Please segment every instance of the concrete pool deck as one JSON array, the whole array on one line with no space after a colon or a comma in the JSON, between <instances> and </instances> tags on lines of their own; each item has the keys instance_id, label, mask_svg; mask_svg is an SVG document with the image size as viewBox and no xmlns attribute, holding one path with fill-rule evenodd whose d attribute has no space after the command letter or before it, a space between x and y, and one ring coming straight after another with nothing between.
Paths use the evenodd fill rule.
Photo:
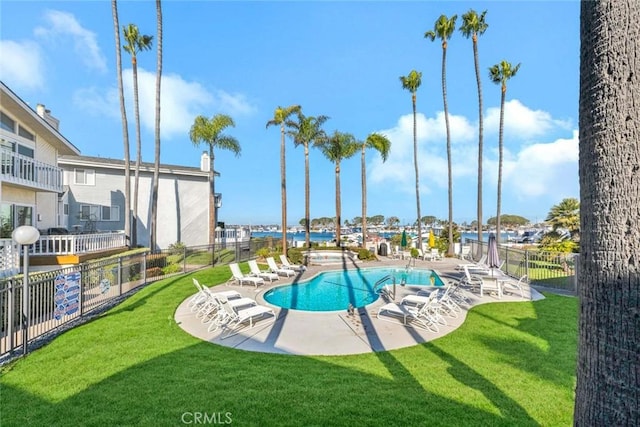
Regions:
<instances>
[{"instance_id":1,"label":"concrete pool deck","mask_svg":"<svg viewBox=\"0 0 640 427\"><path fill-rule=\"evenodd\" d=\"M464 322L468 309L476 305L493 302L519 302L544 298L541 294L524 284L524 299L518 294L507 293L499 300L497 296L485 294L482 298L478 293L464 292L471 301L470 307L463 307L462 313L457 318L445 317L449 325L441 326L437 333L402 324L401 320L387 316L382 320L377 318L378 308L390 301L380 297L376 302L357 310L353 316L346 311L314 312L286 309L269 304L263 298L264 293L271 288L309 279L320 272L337 269L341 266L311 266L299 276L288 278L281 277L279 281L256 288L252 286L222 285L213 287L212 291L236 290L246 297L255 299L257 303L274 309L275 319L270 315L256 321L253 328L246 328L233 336L222 338L221 331L208 332L208 327L189 310L187 298L176 310L175 321L183 330L196 337L214 344L250 351L302 355L346 355L391 350L415 345L432 340L450 333L456 329ZM462 274L455 266L465 262L454 258L446 258L435 262L416 260L414 268L435 269L443 280L458 280ZM406 267L408 260L394 260L382 257L379 261L353 263L346 268L391 267ZM413 294L421 288L409 286L403 287L397 286L396 303L400 302L405 295Z\"/></svg>"}]
</instances>

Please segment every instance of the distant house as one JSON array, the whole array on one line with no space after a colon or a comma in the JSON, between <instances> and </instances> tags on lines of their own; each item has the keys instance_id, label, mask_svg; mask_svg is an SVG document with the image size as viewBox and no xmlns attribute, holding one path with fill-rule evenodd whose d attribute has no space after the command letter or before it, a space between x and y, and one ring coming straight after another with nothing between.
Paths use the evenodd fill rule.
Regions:
<instances>
[{"instance_id":1,"label":"distant house","mask_svg":"<svg viewBox=\"0 0 640 427\"><path fill-rule=\"evenodd\" d=\"M120 231L124 229L124 204L125 168L123 160L97 157L67 155L59 158L58 163L64 171L64 192L61 198L63 213L62 222L66 228L72 232L87 233L111 231ZM159 174L157 228L157 249L163 249L179 241L189 246L205 245L209 244L209 205L208 156L205 152L201 159L201 168L161 164ZM152 180L154 167L153 163L141 163L139 183L137 233L137 245L148 247L150 243L151 203ZM135 162L131 162L131 197L133 197L133 183ZM220 195L216 194L216 205L220 206Z\"/></svg>"},{"instance_id":2,"label":"distant house","mask_svg":"<svg viewBox=\"0 0 640 427\"><path fill-rule=\"evenodd\" d=\"M0 275L7 275L17 272L18 266L16 247L11 238L12 230L21 225L29 225L42 229L46 229L60 226L61 218L57 196L63 192L62 170L57 165L58 155L77 155L80 151L58 132L58 122L43 105L38 104L35 110L8 88L4 83L0 81Z\"/></svg>"}]
</instances>

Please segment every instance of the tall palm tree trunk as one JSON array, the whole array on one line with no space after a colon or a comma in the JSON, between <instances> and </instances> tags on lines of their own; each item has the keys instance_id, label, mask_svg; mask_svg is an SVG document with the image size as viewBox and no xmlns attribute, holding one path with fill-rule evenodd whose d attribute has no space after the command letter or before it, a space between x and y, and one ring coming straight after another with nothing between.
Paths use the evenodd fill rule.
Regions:
<instances>
[{"instance_id":1,"label":"tall palm tree trunk","mask_svg":"<svg viewBox=\"0 0 640 427\"><path fill-rule=\"evenodd\" d=\"M448 256L454 256L453 227L453 198L452 194L453 192L452 171L451 148L450 131L448 111L448 106L446 92L446 59L447 43L443 41L442 74L442 83L443 97L445 120L447 140L446 143L447 153L448 175L448 220L449 224L448 235L449 245L447 253Z\"/></svg>"},{"instance_id":2,"label":"tall palm tree trunk","mask_svg":"<svg viewBox=\"0 0 640 427\"><path fill-rule=\"evenodd\" d=\"M281 125L281 153L280 157L281 171L281 206L282 236L281 240L282 246L282 251L285 256L287 256L287 211L286 178L286 168L285 145L285 125L283 121Z\"/></svg>"},{"instance_id":3,"label":"tall palm tree trunk","mask_svg":"<svg viewBox=\"0 0 640 427\"><path fill-rule=\"evenodd\" d=\"M421 251L422 249L422 234L421 230L422 226L421 221L421 208L419 186L418 152L417 145L417 126L416 119L417 121L416 104L416 96L414 92L412 95L413 123L414 166L415 171L416 191L417 214L418 230L418 246Z\"/></svg>"},{"instance_id":4,"label":"tall palm tree trunk","mask_svg":"<svg viewBox=\"0 0 640 427\"><path fill-rule=\"evenodd\" d=\"M157 218L159 175L161 148L160 123L161 121L161 87L162 65L162 31L163 27L162 22L162 13L161 0L156 0L157 22L157 59L156 82L155 105L156 109L155 114L155 144L154 167L152 190L151 214L150 246L153 250L157 245Z\"/></svg>"},{"instance_id":5,"label":"tall palm tree trunk","mask_svg":"<svg viewBox=\"0 0 640 427\"><path fill-rule=\"evenodd\" d=\"M215 186L214 157L214 153L213 146L211 145L209 146L210 168L209 172L210 192L209 198L210 226L210 242L213 246L215 251L217 221L217 211L215 207ZM215 258L214 261L215 264Z\"/></svg>"},{"instance_id":6,"label":"tall palm tree trunk","mask_svg":"<svg viewBox=\"0 0 640 427\"><path fill-rule=\"evenodd\" d=\"M500 242L501 230L501 198L502 180L503 158L503 135L504 113L504 108L506 93L506 87L503 83L501 91L501 104L499 128L499 161L498 168L497 201L496 224L496 237L498 242Z\"/></svg>"},{"instance_id":7,"label":"tall palm tree trunk","mask_svg":"<svg viewBox=\"0 0 640 427\"><path fill-rule=\"evenodd\" d=\"M340 178L340 162L336 160L335 175L336 197L336 221L335 225L336 243L338 247L340 247L341 237L341 201Z\"/></svg>"},{"instance_id":8,"label":"tall palm tree trunk","mask_svg":"<svg viewBox=\"0 0 640 427\"><path fill-rule=\"evenodd\" d=\"M473 43L473 49L475 70L478 94L479 114L478 145L478 171L477 194L477 213L478 241L483 242L483 231L482 227L483 221L483 140L483 104L481 80L477 44L477 35L475 32L472 39ZM482 245L478 245L478 251L482 251ZM480 257L481 253L477 255Z\"/></svg>"},{"instance_id":9,"label":"tall palm tree trunk","mask_svg":"<svg viewBox=\"0 0 640 427\"><path fill-rule=\"evenodd\" d=\"M308 144L304 144L305 166L305 243L307 250L310 249L310 185L309 162L309 149Z\"/></svg>"},{"instance_id":10,"label":"tall palm tree trunk","mask_svg":"<svg viewBox=\"0 0 640 427\"><path fill-rule=\"evenodd\" d=\"M640 14L640 3L634 0L617 2L595 0L581 2L580 37L579 168L581 232L578 267L579 323L577 371L574 417L574 426L624 426L637 425L640 418L640 363L638 359L640 338L640 273L638 261L640 257L640 224L638 215L640 195L640 125L638 59L640 55L640 27L637 19Z\"/></svg>"},{"instance_id":11,"label":"tall palm tree trunk","mask_svg":"<svg viewBox=\"0 0 640 427\"><path fill-rule=\"evenodd\" d=\"M367 200L366 193L367 195L366 182L366 169L365 152L366 148L364 144L363 144L361 156L361 172L362 194L362 218L361 222L362 232L362 247L365 248L366 247L367 219L366 221L367 204Z\"/></svg>"},{"instance_id":12,"label":"tall palm tree trunk","mask_svg":"<svg viewBox=\"0 0 640 427\"><path fill-rule=\"evenodd\" d=\"M133 79L135 124L136 130L136 160L134 174L133 210L132 221L132 230L131 241L133 247L137 246L138 204L139 176L141 157L141 142L140 125L139 102L138 83L137 60L135 54L132 57L132 65Z\"/></svg>"},{"instance_id":13,"label":"tall palm tree trunk","mask_svg":"<svg viewBox=\"0 0 640 427\"><path fill-rule=\"evenodd\" d=\"M117 76L121 115L123 134L124 158L124 172L125 176L124 195L124 228L126 239L130 239L131 237L130 197L130 152L127 119L123 85L121 55L120 32L117 5L117 0L112 0L112 11L114 26ZM131 241L129 240L128 245L131 246Z\"/></svg>"}]
</instances>

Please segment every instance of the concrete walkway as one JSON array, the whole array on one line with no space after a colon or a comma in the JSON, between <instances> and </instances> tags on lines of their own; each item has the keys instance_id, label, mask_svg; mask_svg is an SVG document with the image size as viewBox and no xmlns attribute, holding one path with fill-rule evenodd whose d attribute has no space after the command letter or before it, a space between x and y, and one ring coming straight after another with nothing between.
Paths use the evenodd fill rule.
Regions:
<instances>
[{"instance_id":1,"label":"concrete walkway","mask_svg":"<svg viewBox=\"0 0 640 427\"><path fill-rule=\"evenodd\" d=\"M445 317L449 325L441 326L438 334L402 323L401 319L385 316L377 317L378 308L389 302L381 297L375 302L356 311L355 315L349 315L346 311L314 312L286 309L269 304L262 297L265 292L273 287L308 279L322 271L341 269L342 265L329 266L312 266L298 277L286 279L282 277L277 282L256 288L251 286L221 285L213 288L214 292L225 290L236 290L244 296L255 299L257 303L273 308L276 315L275 319L270 315L256 321L252 329L248 327L233 336L223 339L221 331L207 332L208 327L189 310L187 298L176 310L175 319L178 325L188 333L203 340L216 344L249 351L305 355L345 355L397 349L429 341L452 332L464 322L469 307L464 307L458 318ZM458 280L462 275L455 267L464 261L456 259L445 259L433 262L417 260L414 268L435 269L446 284L448 280ZM465 291L471 302L471 306L492 302L518 302L544 298L541 294L525 285L525 299L518 294L505 294L501 300L495 295L481 295ZM393 260L382 257L382 261L358 262L357 267L406 267L408 260ZM395 302L399 303L405 295L416 293L420 288L411 286L403 287L397 286Z\"/></svg>"}]
</instances>

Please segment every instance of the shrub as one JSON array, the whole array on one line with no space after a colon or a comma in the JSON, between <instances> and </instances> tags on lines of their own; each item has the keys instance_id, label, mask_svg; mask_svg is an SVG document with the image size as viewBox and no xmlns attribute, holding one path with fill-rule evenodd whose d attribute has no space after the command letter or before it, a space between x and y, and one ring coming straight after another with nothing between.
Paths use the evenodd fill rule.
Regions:
<instances>
[{"instance_id":1,"label":"shrub","mask_svg":"<svg viewBox=\"0 0 640 427\"><path fill-rule=\"evenodd\" d=\"M147 268L158 267L162 268L166 266L167 264L167 255L165 254L159 253L161 254L151 254L147 256L146 262Z\"/></svg>"},{"instance_id":2,"label":"shrub","mask_svg":"<svg viewBox=\"0 0 640 427\"><path fill-rule=\"evenodd\" d=\"M169 245L168 249L171 254L174 255L183 255L185 250L186 246L185 244L179 241L177 242Z\"/></svg>"},{"instance_id":3,"label":"shrub","mask_svg":"<svg viewBox=\"0 0 640 427\"><path fill-rule=\"evenodd\" d=\"M368 260L377 259L376 255L372 252L365 248L359 248L357 251L359 260Z\"/></svg>"},{"instance_id":4,"label":"shrub","mask_svg":"<svg viewBox=\"0 0 640 427\"><path fill-rule=\"evenodd\" d=\"M176 273L182 271L182 268L177 264L169 264L161 269L163 274L167 275L170 274Z\"/></svg>"},{"instance_id":5,"label":"shrub","mask_svg":"<svg viewBox=\"0 0 640 427\"><path fill-rule=\"evenodd\" d=\"M270 248L266 247L264 247L256 251L256 255L261 258L266 258L272 256L272 252Z\"/></svg>"},{"instance_id":6,"label":"shrub","mask_svg":"<svg viewBox=\"0 0 640 427\"><path fill-rule=\"evenodd\" d=\"M161 268L159 267L151 267L146 270L146 276L147 278L159 276L163 274L163 272Z\"/></svg>"},{"instance_id":7,"label":"shrub","mask_svg":"<svg viewBox=\"0 0 640 427\"><path fill-rule=\"evenodd\" d=\"M302 264L304 260L303 261L303 256L302 251L298 248L292 248L287 251L287 253L288 257L293 264Z\"/></svg>"}]
</instances>

